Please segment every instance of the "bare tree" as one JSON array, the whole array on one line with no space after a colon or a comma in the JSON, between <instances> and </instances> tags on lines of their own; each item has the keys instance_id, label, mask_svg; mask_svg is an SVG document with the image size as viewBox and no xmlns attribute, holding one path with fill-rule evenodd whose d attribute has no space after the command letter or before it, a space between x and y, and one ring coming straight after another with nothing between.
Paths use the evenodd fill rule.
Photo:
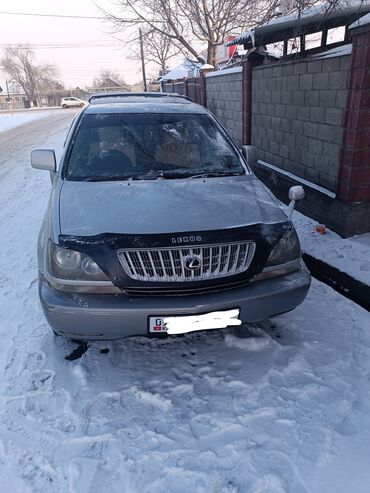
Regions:
<instances>
[{"instance_id":1,"label":"bare tree","mask_svg":"<svg viewBox=\"0 0 370 493\"><path fill-rule=\"evenodd\" d=\"M115 82L117 82L120 86L128 88L129 86L121 76L118 72L110 69L101 69L98 75L94 78L93 83L93 87L97 88L102 86L106 84L108 79L110 79Z\"/></svg>"},{"instance_id":2,"label":"bare tree","mask_svg":"<svg viewBox=\"0 0 370 493\"><path fill-rule=\"evenodd\" d=\"M222 45L229 34L239 32L247 27L265 22L273 17L281 0L111 0L118 10L117 15L102 9L116 31L121 31L131 27L143 27L159 34L186 50L191 56L201 62L205 61L201 54L203 45L207 45L207 54L206 61L212 65L216 65L216 54L217 46Z\"/></svg>"},{"instance_id":3,"label":"bare tree","mask_svg":"<svg viewBox=\"0 0 370 493\"><path fill-rule=\"evenodd\" d=\"M180 47L176 46L170 38L150 28L144 28L142 34L144 41L144 59L146 63L151 63L158 67L161 75L165 74L169 68L168 65L170 60L178 55L183 51ZM130 59L140 61L141 59L141 52L138 46L129 57ZM135 39L132 42L140 41Z\"/></svg>"},{"instance_id":4,"label":"bare tree","mask_svg":"<svg viewBox=\"0 0 370 493\"><path fill-rule=\"evenodd\" d=\"M35 61L34 51L29 46L23 45L19 45L15 47L9 47L4 50L4 57L0 60L0 65L2 69L9 77L20 85L24 90L28 100L35 101L37 89L49 87L52 82L56 82L55 80L57 72L55 67L51 64L37 65Z\"/></svg>"}]
</instances>

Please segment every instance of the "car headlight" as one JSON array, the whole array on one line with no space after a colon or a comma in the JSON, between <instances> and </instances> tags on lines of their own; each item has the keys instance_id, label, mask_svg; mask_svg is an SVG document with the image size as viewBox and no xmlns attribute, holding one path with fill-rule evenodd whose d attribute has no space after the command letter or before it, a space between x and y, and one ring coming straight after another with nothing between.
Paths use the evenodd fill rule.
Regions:
<instances>
[{"instance_id":1,"label":"car headlight","mask_svg":"<svg viewBox=\"0 0 370 493\"><path fill-rule=\"evenodd\" d=\"M49 242L48 257L48 272L47 279L50 285L55 289L63 291L86 293L121 293L121 290L113 285L113 284L97 264L89 257L86 254L70 249Z\"/></svg>"},{"instance_id":2,"label":"car headlight","mask_svg":"<svg viewBox=\"0 0 370 493\"><path fill-rule=\"evenodd\" d=\"M56 247L54 251L54 261L56 266L62 271L67 270L67 271L74 270L78 268L81 262L81 253L76 251L70 250L65 249L60 247Z\"/></svg>"},{"instance_id":3,"label":"car headlight","mask_svg":"<svg viewBox=\"0 0 370 493\"><path fill-rule=\"evenodd\" d=\"M293 226L285 235L283 235L272 250L270 254L263 270L261 273L254 276L253 280L257 281L288 274L297 270L301 267L301 251L298 236Z\"/></svg>"}]
</instances>

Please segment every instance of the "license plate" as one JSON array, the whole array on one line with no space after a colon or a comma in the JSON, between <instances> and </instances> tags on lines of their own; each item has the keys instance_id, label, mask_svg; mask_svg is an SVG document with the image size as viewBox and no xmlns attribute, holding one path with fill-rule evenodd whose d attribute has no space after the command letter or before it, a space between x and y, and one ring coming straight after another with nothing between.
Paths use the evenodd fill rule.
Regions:
<instances>
[{"instance_id":1,"label":"license plate","mask_svg":"<svg viewBox=\"0 0 370 493\"><path fill-rule=\"evenodd\" d=\"M169 315L163 316L149 316L149 334L161 334L165 333L170 334L181 334L195 331L221 328L225 328L229 326L233 326L240 325L242 321L238 319L240 311L238 307L234 309L226 310L212 312L200 315L174 316Z\"/></svg>"},{"instance_id":2,"label":"license plate","mask_svg":"<svg viewBox=\"0 0 370 493\"><path fill-rule=\"evenodd\" d=\"M155 334L166 333L167 333L167 326L165 322L164 323L164 318L168 318L166 317L161 317L155 316L157 317L149 317L149 333Z\"/></svg>"}]
</instances>

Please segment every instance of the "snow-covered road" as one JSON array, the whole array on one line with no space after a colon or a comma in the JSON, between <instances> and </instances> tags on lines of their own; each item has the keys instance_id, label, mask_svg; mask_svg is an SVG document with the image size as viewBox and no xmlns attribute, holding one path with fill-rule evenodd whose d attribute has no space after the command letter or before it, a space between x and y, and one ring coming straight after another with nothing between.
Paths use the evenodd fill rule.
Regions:
<instances>
[{"instance_id":1,"label":"snow-covered road","mask_svg":"<svg viewBox=\"0 0 370 493\"><path fill-rule=\"evenodd\" d=\"M48 118L52 114L52 110L43 109L30 109L21 111L17 110L12 114L8 112L0 112L0 133L5 131L31 122L43 118Z\"/></svg>"},{"instance_id":2,"label":"snow-covered road","mask_svg":"<svg viewBox=\"0 0 370 493\"><path fill-rule=\"evenodd\" d=\"M36 238L50 189L48 174L30 169L29 156L31 148L41 146L60 148L72 113L55 112L49 117L0 135L0 341L0 492L97 493L368 493L370 488L370 314L315 280L306 302L293 312L251 328L197 333L161 340L138 338L111 343L94 343L80 359L71 362L64 359L75 346L61 338L54 338L43 317L37 298Z\"/></svg>"}]
</instances>

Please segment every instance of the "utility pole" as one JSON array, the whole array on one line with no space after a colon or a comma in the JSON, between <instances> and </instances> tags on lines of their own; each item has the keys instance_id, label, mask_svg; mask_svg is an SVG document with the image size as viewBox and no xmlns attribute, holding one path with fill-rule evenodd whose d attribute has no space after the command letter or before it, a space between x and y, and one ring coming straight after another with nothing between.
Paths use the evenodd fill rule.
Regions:
<instances>
[{"instance_id":1,"label":"utility pole","mask_svg":"<svg viewBox=\"0 0 370 493\"><path fill-rule=\"evenodd\" d=\"M9 92L8 80L6 80L7 96L7 100L9 101L7 101L10 107L12 117L13 115L13 108Z\"/></svg>"},{"instance_id":2,"label":"utility pole","mask_svg":"<svg viewBox=\"0 0 370 493\"><path fill-rule=\"evenodd\" d=\"M143 84L144 88L144 92L147 92L147 86L145 70L145 61L144 56L143 39L142 32L141 28L139 28L140 46L141 60L142 70Z\"/></svg>"}]
</instances>

